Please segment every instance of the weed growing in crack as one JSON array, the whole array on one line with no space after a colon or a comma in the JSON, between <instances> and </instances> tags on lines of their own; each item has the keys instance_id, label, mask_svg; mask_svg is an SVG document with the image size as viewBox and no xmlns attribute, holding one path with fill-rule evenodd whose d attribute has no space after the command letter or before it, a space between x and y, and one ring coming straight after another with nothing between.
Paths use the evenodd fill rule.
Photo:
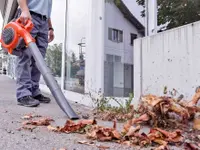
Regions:
<instances>
[{"instance_id":1,"label":"weed growing in crack","mask_svg":"<svg viewBox=\"0 0 200 150\"><path fill-rule=\"evenodd\" d=\"M129 98L123 100L118 98L112 97L106 97L102 95L99 95L99 92L98 94L98 98L95 99L94 97L92 98L93 102L94 103L96 107L95 110L97 115L103 120L112 120L116 119L120 121L124 121L132 117L133 117L134 113L134 108L132 104L131 105L133 98L133 93L131 93L129 94ZM118 105L115 106L111 105L113 101L114 102ZM91 94L89 95L91 96Z\"/></svg>"}]
</instances>

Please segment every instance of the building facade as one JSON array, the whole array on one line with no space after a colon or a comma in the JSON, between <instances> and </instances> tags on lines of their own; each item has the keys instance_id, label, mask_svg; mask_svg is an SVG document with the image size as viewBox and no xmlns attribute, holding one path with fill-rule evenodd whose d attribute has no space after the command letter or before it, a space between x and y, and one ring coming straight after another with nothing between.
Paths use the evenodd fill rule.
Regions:
<instances>
[{"instance_id":1,"label":"building facade","mask_svg":"<svg viewBox=\"0 0 200 150\"><path fill-rule=\"evenodd\" d=\"M144 28L142 24L137 20L129 10L122 0L119 5L114 3L105 3L105 24L104 33L105 31L104 42L105 40L104 47L105 58L104 65L104 92L106 96L126 97L133 92L133 43L134 39L144 36Z\"/></svg>"},{"instance_id":2,"label":"building facade","mask_svg":"<svg viewBox=\"0 0 200 150\"><path fill-rule=\"evenodd\" d=\"M134 43L133 40L144 36L144 26L138 21L127 7L123 1L121 1L120 5L114 2L108 3L103 0L83 0L69 0L67 1L61 0L58 2L54 2L52 15L52 19L55 29L56 38L54 42L49 45L47 52L46 59L47 65L51 68L56 79L60 85L67 98L73 101L77 101L83 104L91 106L92 104L92 98L101 95L119 97L128 97L129 93L133 93L133 75L134 69L133 58L134 52L133 47ZM8 23L14 17L17 7L17 0L1 0L1 10L4 20L4 25ZM15 76L15 56L9 55L8 67L8 75L14 78ZM41 88L45 91L49 91L44 82L41 78ZM78 10L73 8L78 7Z\"/></svg>"}]
</instances>

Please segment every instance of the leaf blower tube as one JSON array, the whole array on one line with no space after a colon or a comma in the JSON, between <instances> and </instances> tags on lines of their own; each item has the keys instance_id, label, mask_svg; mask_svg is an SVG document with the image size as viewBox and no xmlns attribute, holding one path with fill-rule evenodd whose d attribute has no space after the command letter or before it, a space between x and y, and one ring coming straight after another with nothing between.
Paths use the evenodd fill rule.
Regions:
<instances>
[{"instance_id":1,"label":"leaf blower tube","mask_svg":"<svg viewBox=\"0 0 200 150\"><path fill-rule=\"evenodd\" d=\"M17 46L18 45L20 40L23 39L26 45L30 50L32 54L38 68L43 76L44 79L51 92L60 108L65 112L70 119L79 119L78 115L74 112L69 103L66 99L59 86L55 80L50 69L47 66L43 58L43 57L35 43L35 41L31 35L30 32L32 30L33 26L32 22L29 20L26 25L23 25L19 19L15 21L11 22L4 27L6 28L3 29L0 41L2 43L2 47L7 50L10 54L13 54L15 50L14 50Z\"/></svg>"}]
</instances>

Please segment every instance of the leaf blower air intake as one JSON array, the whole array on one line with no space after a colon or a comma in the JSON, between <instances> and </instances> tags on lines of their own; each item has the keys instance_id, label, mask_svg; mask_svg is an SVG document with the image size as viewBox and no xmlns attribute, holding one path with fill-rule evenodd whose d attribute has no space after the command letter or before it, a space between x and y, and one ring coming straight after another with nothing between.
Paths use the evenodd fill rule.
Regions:
<instances>
[{"instance_id":1,"label":"leaf blower air intake","mask_svg":"<svg viewBox=\"0 0 200 150\"><path fill-rule=\"evenodd\" d=\"M2 32L1 38L0 41L2 44L3 49L7 50L10 54L14 54L17 46L22 39L25 43L27 48L29 48L35 61L38 68L43 76L44 79L51 92L60 108L65 112L70 119L79 119L78 115L74 112L69 103L66 99L61 90L59 86L53 76L51 71L47 66L44 59L37 46L35 43L35 38L34 40L30 33L33 28L33 23L29 20L24 26L19 19L16 20L11 22L6 25Z\"/></svg>"}]
</instances>

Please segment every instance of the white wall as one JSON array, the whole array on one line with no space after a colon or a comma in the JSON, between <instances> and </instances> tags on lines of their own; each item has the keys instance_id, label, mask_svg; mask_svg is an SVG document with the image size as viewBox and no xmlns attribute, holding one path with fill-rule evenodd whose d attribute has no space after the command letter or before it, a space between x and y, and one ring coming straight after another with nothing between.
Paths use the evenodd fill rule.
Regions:
<instances>
[{"instance_id":1,"label":"white wall","mask_svg":"<svg viewBox=\"0 0 200 150\"><path fill-rule=\"evenodd\" d=\"M139 37L141 37L136 28L125 18L124 17L120 10L118 9L114 3L106 3L105 10L105 50L105 54L110 54L120 56L122 57L122 62L130 64L132 64L133 60L133 50L132 52L133 46L130 45L130 33L138 34ZM108 39L108 29L109 27L118 29L123 31L123 43L116 43L109 40Z\"/></svg>"},{"instance_id":2,"label":"white wall","mask_svg":"<svg viewBox=\"0 0 200 150\"><path fill-rule=\"evenodd\" d=\"M95 96L97 93L97 97L99 91L104 91L104 73L103 75L104 69L104 33L105 13L105 0L97 0L99 1L93 0L89 0L88 15L88 25L86 29L86 55L85 59L86 63L85 70L85 93L90 93Z\"/></svg>"},{"instance_id":3,"label":"white wall","mask_svg":"<svg viewBox=\"0 0 200 150\"><path fill-rule=\"evenodd\" d=\"M200 22L192 24L164 32L156 35L141 39L137 39L135 42L134 61L134 85L135 103L139 99L140 95L144 94L143 95L151 93L152 94L163 95L163 90L166 85L171 91L174 87L180 94L184 94L187 98L191 99L191 97L194 93L196 87L200 85L200 30Z\"/></svg>"}]
</instances>

